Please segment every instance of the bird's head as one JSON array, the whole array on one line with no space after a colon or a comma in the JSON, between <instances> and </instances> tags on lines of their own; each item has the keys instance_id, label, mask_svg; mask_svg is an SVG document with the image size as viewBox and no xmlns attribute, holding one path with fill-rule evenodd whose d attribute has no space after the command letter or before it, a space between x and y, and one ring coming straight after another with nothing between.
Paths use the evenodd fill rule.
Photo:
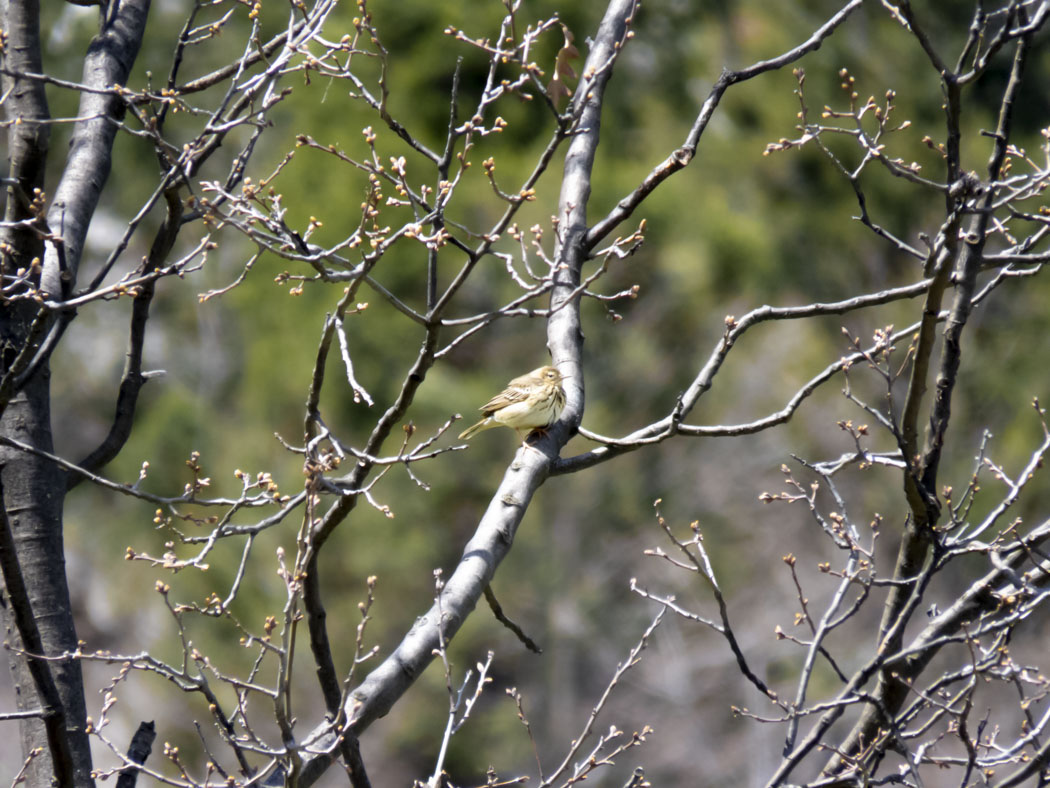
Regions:
<instances>
[{"instance_id":1,"label":"bird's head","mask_svg":"<svg viewBox=\"0 0 1050 788\"><path fill-rule=\"evenodd\" d=\"M544 366L534 371L531 375L544 382L557 384L568 377L563 375L555 366Z\"/></svg>"}]
</instances>

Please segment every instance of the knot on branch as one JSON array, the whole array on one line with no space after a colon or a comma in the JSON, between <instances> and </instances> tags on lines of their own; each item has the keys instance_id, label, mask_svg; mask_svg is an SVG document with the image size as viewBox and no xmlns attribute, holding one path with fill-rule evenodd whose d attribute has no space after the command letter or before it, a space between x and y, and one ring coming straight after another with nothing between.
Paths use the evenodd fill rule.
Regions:
<instances>
[{"instance_id":1,"label":"knot on branch","mask_svg":"<svg viewBox=\"0 0 1050 788\"><path fill-rule=\"evenodd\" d=\"M689 147L684 146L675 150L672 155L672 158L675 163L681 167L685 167L690 163L695 154L695 150Z\"/></svg>"}]
</instances>

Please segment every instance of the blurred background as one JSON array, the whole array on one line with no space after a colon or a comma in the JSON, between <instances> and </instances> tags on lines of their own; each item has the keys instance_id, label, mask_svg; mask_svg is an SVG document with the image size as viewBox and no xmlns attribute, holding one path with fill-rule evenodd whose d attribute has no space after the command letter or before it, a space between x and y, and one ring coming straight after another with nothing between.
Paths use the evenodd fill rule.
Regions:
<instances>
[{"instance_id":1,"label":"blurred background","mask_svg":"<svg viewBox=\"0 0 1050 788\"><path fill-rule=\"evenodd\" d=\"M544 650L530 653L482 607L475 611L450 648L455 681L493 650L492 684L451 746L446 766L455 785L483 785L489 765L503 778L536 773L534 750L505 689L519 689L545 772L560 762L606 685L659 608L630 592L630 580L707 617L718 615L705 582L643 552L672 546L656 523L653 501L681 539L698 520L743 650L756 674L790 696L805 650L775 636L776 626L796 634L797 591L782 556L794 553L808 602L818 610L837 585L816 564L843 560L802 505L762 504L759 494L784 490L783 462L810 483L791 455L819 462L854 450L837 420L872 421L842 396L842 376L821 387L783 427L741 438L680 438L544 484L492 586L504 609ZM798 82L787 68L730 89L705 132L695 162L662 186L635 215L647 222L645 246L601 279L601 293L639 285L638 299L584 304L586 428L618 437L667 414L714 349L728 316L758 308L837 300L917 280L918 266L860 224L854 190L828 159L812 147L763 156L766 144L797 136ZM230 230L200 272L159 285L144 363L167 374L145 386L132 439L105 475L129 483L149 461L148 490L174 496L191 477L184 461L196 450L215 494L237 494L234 469L271 472L285 493L301 489L301 461L274 438L301 444L306 393L322 321L342 294L342 286L307 286L297 298L273 279L290 266L265 255L236 290L200 304L198 295L233 282L254 249ZM588 219L597 220L682 142L720 71L775 56L805 40L838 6L822 0L647 1L608 89ZM349 660L369 575L379 578L365 642L385 656L433 600L433 569L451 572L517 447L513 433L501 429L414 468L428 492L395 467L373 490L394 518L363 505L338 530L321 558L336 656ZM655 729L649 739L592 780L621 786L639 764L653 784L748 785L764 782L780 758L783 729L734 716L732 705L775 716L776 710L742 679L724 639L704 626L667 615L637 665L617 686L596 728ZM172 583L174 599L199 602L230 587L243 542L220 545L205 572L170 573L123 559L127 546L159 556L172 535L153 524L154 507L83 484L67 499L68 572L86 647L178 658L175 624L152 589L157 579ZM1007 284L977 311L966 331L963 365L941 479L964 488L986 430L996 461L1016 472L1042 437L1028 403L1049 393L1047 281L1036 277ZM403 0L369 7L389 58L390 112L433 150L444 146L451 76L462 56L461 105L476 103L488 66L481 53L443 33L450 24L472 37L495 37L505 7L497 1ZM920 163L927 178L942 178L941 159L921 138L943 139L940 85L924 54L879 4L867 4L817 51L800 61L814 119L825 105L847 109L840 70L847 69L862 100L895 91L896 120L913 124L888 142L890 154ZM804 383L850 350L842 329L867 342L877 328L911 325L922 310L918 299L838 317L764 324L745 335L688 422L733 425L779 410ZM82 309L53 364L54 420L59 454L75 459L94 447L107 431L123 358L129 303L98 303ZM425 436L458 412L468 419L511 378L547 362L542 319L502 319L462 344L431 371L409 416ZM367 156L361 129L375 127L381 156L406 156L410 182L434 184L434 174L340 83L298 75L250 167L254 181L267 176L303 133L356 157ZM345 439L361 441L396 392L423 335L373 292L369 309L347 321L357 376L377 404L355 404L336 362L321 406L327 423ZM405 785L431 774L449 705L439 660L360 743L374 786ZM449 217L472 228L485 229L502 211L478 164L492 155L501 186L510 192L531 171L553 128L543 106L511 97L495 107L509 127L481 141ZM276 181L293 227L320 218L314 242L332 242L357 224L367 184L364 173L302 148ZM140 720L157 719L156 769L162 741L179 745L188 763L205 763L196 724L213 734L205 703L148 675L131 674L117 694L109 736L125 745ZM82 279L92 276L156 181L157 161L143 141L121 135L103 207L93 223ZM913 245L943 222L943 198L870 167L860 179L873 220ZM857 525L883 517L876 553L888 573L905 513L899 471L877 468L847 472L839 483ZM297 520L263 534L233 614L255 632L285 604L274 550L294 550ZM92 9L51 4L45 58L57 74L74 80L96 23ZM1007 59L967 94L964 153L968 168L984 173L999 95L1010 65ZM153 9L134 84L163 81L184 4L160 1ZM1019 138L1036 153L1048 115L1046 46L1033 50L1018 118ZM228 622L193 619L188 635L224 671L243 674L251 659ZM407 302L420 306L425 259L418 246L398 245L384 259L375 276ZM493 309L517 292L499 260L489 259L463 291L452 317ZM583 54L603 10L597 4L534 0L518 13L527 22L558 14ZM917 4L952 61L967 31L970 3ZM869 650L880 613L877 600L828 643L849 667ZM518 225L542 224L549 253L560 182L560 155ZM301 731L308 730L322 714L305 640L299 653ZM205 73L231 56L220 43L185 63L182 82ZM860 366L850 376L856 394L881 407L886 387ZM12 779L20 759L13 735L0 743L0 781ZM532 58L549 72L563 37L555 27ZM950 599L968 582L961 570L931 590L931 602ZM1046 512L1050 489L1030 489L1018 515ZM118 667L87 664L88 687L105 686ZM332 37L351 30L356 8L348 4L333 16ZM74 115L76 96L53 90L53 115ZM287 9L275 3L261 17L272 34L286 23ZM860 161L856 147L846 137L830 144L848 167ZM242 47L246 20L234 18L224 40ZM134 262L148 251L149 231L135 239L125 258ZM461 264L450 250L442 259L444 283ZM873 429L870 448L890 451L893 443ZM562 452L569 457L593 445L578 436ZM68 128L58 126L51 150L64 151ZM197 121L172 116L171 135ZM976 511L995 503L997 489L976 503ZM101 698L88 694L89 715L97 715ZM335 768L322 784L347 784ZM96 767L115 763L100 751Z\"/></svg>"}]
</instances>

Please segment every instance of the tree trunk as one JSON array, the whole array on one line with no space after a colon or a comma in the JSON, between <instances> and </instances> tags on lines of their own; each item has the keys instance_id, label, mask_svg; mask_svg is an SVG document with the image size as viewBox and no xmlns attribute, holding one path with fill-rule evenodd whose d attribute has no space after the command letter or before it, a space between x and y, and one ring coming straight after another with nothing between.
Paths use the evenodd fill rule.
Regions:
<instances>
[{"instance_id":1,"label":"tree trunk","mask_svg":"<svg viewBox=\"0 0 1050 788\"><path fill-rule=\"evenodd\" d=\"M75 650L77 642L65 572L62 525L62 513L65 484L64 474L49 461L4 448L0 452L0 471L6 508L33 615L45 653L51 656ZM63 706L74 785L92 785L90 748L86 728L86 711L80 663L72 660L48 663ZM49 371L44 367L11 402L0 421L0 434L48 451L52 448L49 401ZM28 786L49 786L53 770L44 723L38 717L21 721L21 734L24 754L38 747L44 750L29 767ZM39 709L43 707L25 658L12 651L9 656L19 710ZM20 650L22 642L14 623L10 599L5 586L2 602L5 641ZM11 310L6 310L2 319L5 334L10 326Z\"/></svg>"}]
</instances>

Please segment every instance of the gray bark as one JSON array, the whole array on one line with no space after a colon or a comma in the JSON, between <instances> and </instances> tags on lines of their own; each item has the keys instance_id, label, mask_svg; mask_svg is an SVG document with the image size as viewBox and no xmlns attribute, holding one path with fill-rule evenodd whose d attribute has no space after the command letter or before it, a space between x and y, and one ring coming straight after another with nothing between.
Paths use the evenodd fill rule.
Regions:
<instances>
[{"instance_id":1,"label":"gray bark","mask_svg":"<svg viewBox=\"0 0 1050 788\"><path fill-rule=\"evenodd\" d=\"M74 651L77 641L65 572L63 536L64 473L51 462L8 448L0 448L0 474L15 555L6 564L21 575L41 648L49 657ZM5 274L32 267L35 261L44 261L40 275L31 283L56 298L73 287L85 234L110 168L112 144L124 105L112 94L84 93L81 100L80 117L90 117L76 126L64 175L47 215L46 229L61 238L61 246L40 241L45 225L39 218L35 228L4 229L1 236L6 245L2 263ZM41 82L18 75L43 73L40 45L39 5L35 2L4 2L3 27L9 38L3 58L3 91L12 90L5 106L8 120L20 119L8 129L8 180L4 215L7 222L30 220L34 189L43 189L48 150L48 126L32 121L50 117ZM21 370L13 367L39 347L43 337L35 301L6 302L0 312L0 370L5 378L0 390L0 433L50 453L53 449L50 415L49 369L46 358L38 359L33 373L17 391L11 384ZM53 775L72 774L61 782L82 786L93 785L82 675L76 660L48 662L61 702L71 764L53 765L45 727L39 718L20 723L24 751L41 747L45 753L33 760L27 778L29 786L49 785ZM83 83L98 89L125 83L144 31L148 0L110 3L85 60ZM41 709L44 705L26 659L12 655L11 664L19 709ZM17 648L22 647L6 585L1 602L6 641Z\"/></svg>"}]
</instances>

